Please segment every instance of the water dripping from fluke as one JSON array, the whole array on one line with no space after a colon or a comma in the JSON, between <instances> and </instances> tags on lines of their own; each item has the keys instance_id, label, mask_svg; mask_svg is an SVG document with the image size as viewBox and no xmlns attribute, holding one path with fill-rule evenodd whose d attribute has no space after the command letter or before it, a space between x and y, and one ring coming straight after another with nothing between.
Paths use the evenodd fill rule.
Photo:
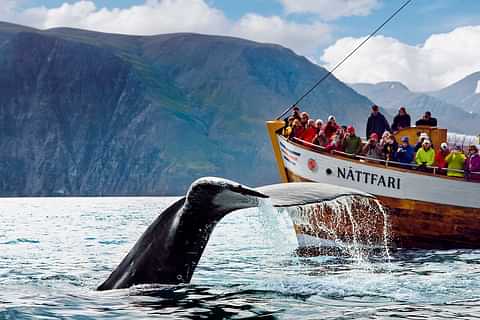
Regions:
<instances>
[{"instance_id":1,"label":"water dripping from fluke","mask_svg":"<svg viewBox=\"0 0 480 320\"><path fill-rule=\"evenodd\" d=\"M350 257L357 263L366 263L369 259L381 257L383 260L390 261L390 239L388 214L387 210L377 199L353 195L351 196L342 196L331 200L313 204L293 207L282 209L287 211L293 222L299 246L296 252L299 256L309 256L328 255Z\"/></svg>"}]
</instances>

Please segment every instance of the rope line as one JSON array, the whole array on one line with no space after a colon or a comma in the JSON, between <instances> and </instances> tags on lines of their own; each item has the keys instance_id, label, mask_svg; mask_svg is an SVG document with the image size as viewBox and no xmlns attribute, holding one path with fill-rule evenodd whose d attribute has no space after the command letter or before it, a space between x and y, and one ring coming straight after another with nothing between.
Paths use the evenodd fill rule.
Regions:
<instances>
[{"instance_id":1,"label":"rope line","mask_svg":"<svg viewBox=\"0 0 480 320\"><path fill-rule=\"evenodd\" d=\"M408 0L399 8L386 20L378 27L365 39L353 50L346 56L331 70L318 81L315 84L315 85L306 92L292 105L284 111L281 115L277 117L277 121L280 119L297 105L307 96L314 90L338 68L347 60L377 33L389 22L413 0Z\"/></svg>"}]
</instances>

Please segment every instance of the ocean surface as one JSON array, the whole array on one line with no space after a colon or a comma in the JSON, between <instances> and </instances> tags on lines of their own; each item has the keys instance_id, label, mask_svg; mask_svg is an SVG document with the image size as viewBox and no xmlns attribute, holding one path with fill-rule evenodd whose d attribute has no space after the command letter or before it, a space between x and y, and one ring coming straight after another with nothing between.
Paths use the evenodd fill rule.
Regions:
<instances>
[{"instance_id":1,"label":"ocean surface","mask_svg":"<svg viewBox=\"0 0 480 320\"><path fill-rule=\"evenodd\" d=\"M176 318L247 319L251 318L274 319L465 319L480 318L480 250L424 251L412 251L392 253L391 258L327 257L302 258L295 255L296 241L290 220L285 213L253 210L238 211L228 216L216 227L190 285L139 287L98 293L95 289L112 271L155 217L176 198L0 198L0 319L107 319Z\"/></svg>"}]
</instances>

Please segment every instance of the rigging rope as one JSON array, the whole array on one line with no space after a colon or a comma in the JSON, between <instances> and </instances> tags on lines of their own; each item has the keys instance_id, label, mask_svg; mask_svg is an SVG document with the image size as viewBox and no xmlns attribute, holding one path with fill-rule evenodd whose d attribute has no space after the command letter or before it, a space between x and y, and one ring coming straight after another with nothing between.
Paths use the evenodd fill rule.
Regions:
<instances>
[{"instance_id":1,"label":"rigging rope","mask_svg":"<svg viewBox=\"0 0 480 320\"><path fill-rule=\"evenodd\" d=\"M318 81L315 84L315 85L302 95L297 101L284 111L281 115L277 117L277 120L281 119L281 118L296 106L317 87L326 79L358 50L379 31L403 9L413 0L408 0L399 8L386 20L365 39L353 50L346 56L331 70Z\"/></svg>"}]
</instances>

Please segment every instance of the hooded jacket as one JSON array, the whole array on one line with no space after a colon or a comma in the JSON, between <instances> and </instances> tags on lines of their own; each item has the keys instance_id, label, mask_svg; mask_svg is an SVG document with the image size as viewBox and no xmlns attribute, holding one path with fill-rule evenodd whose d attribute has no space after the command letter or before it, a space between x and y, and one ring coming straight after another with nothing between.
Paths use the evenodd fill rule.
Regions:
<instances>
[{"instance_id":1,"label":"hooded jacket","mask_svg":"<svg viewBox=\"0 0 480 320\"><path fill-rule=\"evenodd\" d=\"M417 151L416 156L416 161L417 165L420 165L424 164L428 166L433 166L435 158L435 153L434 149L430 147L427 151L422 147Z\"/></svg>"}]
</instances>

